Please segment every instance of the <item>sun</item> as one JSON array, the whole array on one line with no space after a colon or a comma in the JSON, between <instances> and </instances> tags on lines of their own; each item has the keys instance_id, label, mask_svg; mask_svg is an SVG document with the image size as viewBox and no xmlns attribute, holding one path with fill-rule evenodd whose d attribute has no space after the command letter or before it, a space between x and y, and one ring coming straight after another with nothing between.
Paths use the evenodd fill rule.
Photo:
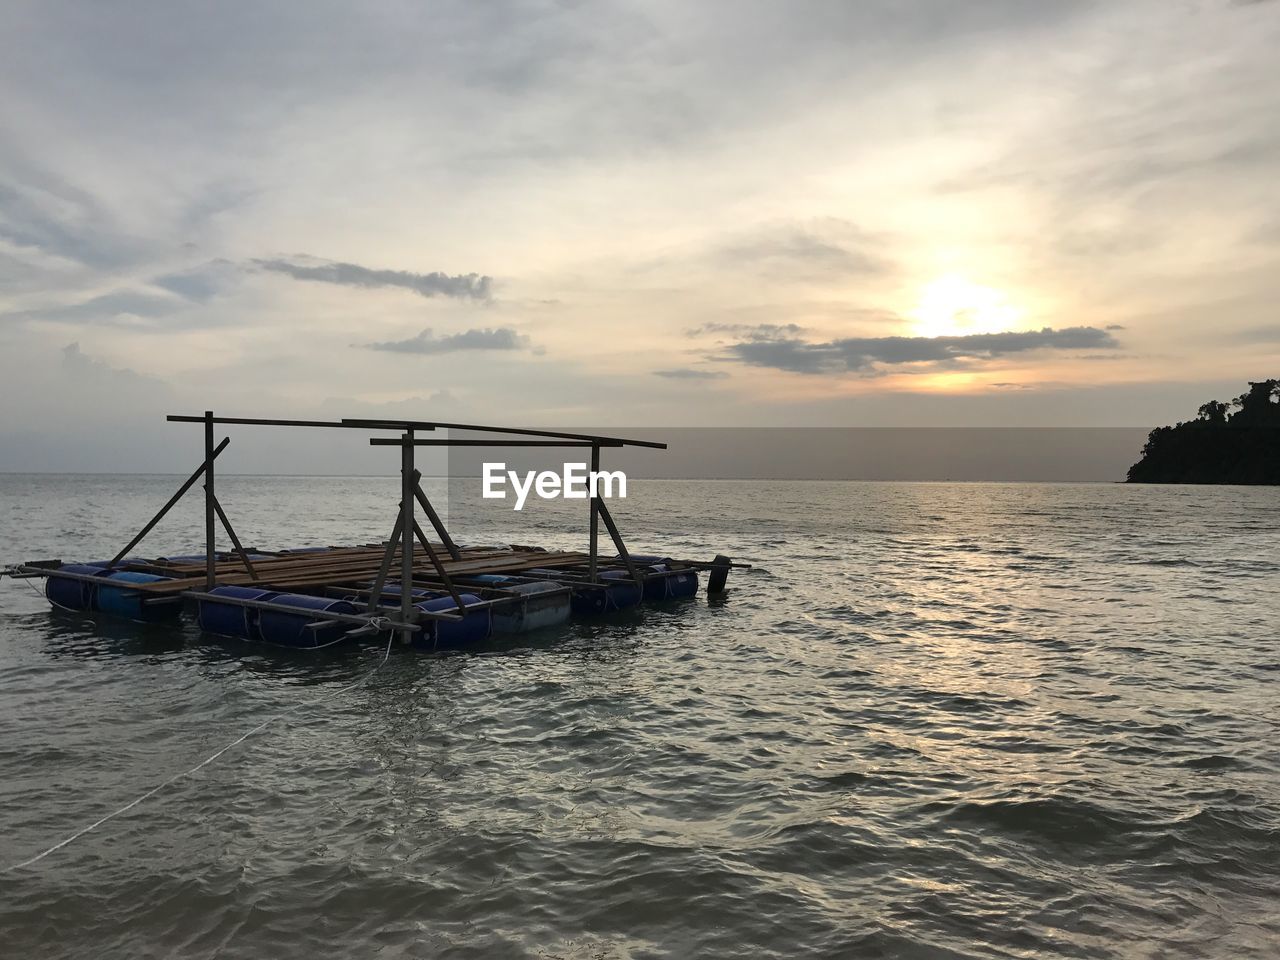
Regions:
<instances>
[{"instance_id":1,"label":"sun","mask_svg":"<svg viewBox=\"0 0 1280 960\"><path fill-rule=\"evenodd\" d=\"M1008 302L1006 295L998 289L978 284L959 274L952 273L937 277L922 288L916 308L912 311L913 331L917 336L932 337L1005 332L1016 328L1022 316L1021 311Z\"/></svg>"}]
</instances>

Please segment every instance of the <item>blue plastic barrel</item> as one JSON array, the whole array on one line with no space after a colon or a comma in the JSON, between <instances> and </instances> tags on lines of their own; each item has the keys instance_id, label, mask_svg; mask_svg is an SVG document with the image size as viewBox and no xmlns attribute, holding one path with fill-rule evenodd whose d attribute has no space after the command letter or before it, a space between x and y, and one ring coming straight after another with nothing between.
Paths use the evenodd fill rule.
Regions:
<instances>
[{"instance_id":1,"label":"blue plastic barrel","mask_svg":"<svg viewBox=\"0 0 1280 960\"><path fill-rule=\"evenodd\" d=\"M699 588L699 581L697 572L693 570L684 570L675 572L667 578L667 593L668 599L683 599L695 596Z\"/></svg>"},{"instance_id":2,"label":"blue plastic barrel","mask_svg":"<svg viewBox=\"0 0 1280 960\"><path fill-rule=\"evenodd\" d=\"M691 597L697 594L698 584L696 572L689 570L671 570L666 562L646 566L643 572L647 575L644 587L644 602L654 602Z\"/></svg>"},{"instance_id":3,"label":"blue plastic barrel","mask_svg":"<svg viewBox=\"0 0 1280 960\"><path fill-rule=\"evenodd\" d=\"M176 618L181 612L181 602L171 602L148 604L143 601L150 599L158 599L157 595L131 589L122 585L160 582L172 579L164 576L128 571L121 571L108 574L108 579L121 583L121 587L99 585L94 598L94 607L103 613L137 621L152 621Z\"/></svg>"},{"instance_id":4,"label":"blue plastic barrel","mask_svg":"<svg viewBox=\"0 0 1280 960\"><path fill-rule=\"evenodd\" d=\"M664 563L659 562L646 565L640 571L645 577L643 595L643 602L650 603L668 599L666 577L656 575L668 573L669 567Z\"/></svg>"},{"instance_id":5,"label":"blue plastic barrel","mask_svg":"<svg viewBox=\"0 0 1280 960\"><path fill-rule=\"evenodd\" d=\"M261 638L266 642L279 645L306 648L324 646L339 641L346 632L354 628L354 624L335 622L322 627L312 628L307 625L325 621L324 613L354 614L359 612L354 604L346 600L295 594L280 594L272 598L271 603L298 608L306 608L316 614L281 610L259 610L258 628Z\"/></svg>"},{"instance_id":6,"label":"blue plastic barrel","mask_svg":"<svg viewBox=\"0 0 1280 960\"><path fill-rule=\"evenodd\" d=\"M45 596L55 606L63 609L82 611L92 609L94 595L96 588L94 584L67 578L57 577L56 572L51 572L45 583ZM58 569L65 572L90 576L105 576L108 572L104 566L88 564L64 564Z\"/></svg>"},{"instance_id":7,"label":"blue plastic barrel","mask_svg":"<svg viewBox=\"0 0 1280 960\"><path fill-rule=\"evenodd\" d=\"M645 572L662 574L645 580L644 598L645 602L652 602L692 597L697 594L698 582L696 572L689 570L670 571L664 563L652 568Z\"/></svg>"},{"instance_id":8,"label":"blue plastic barrel","mask_svg":"<svg viewBox=\"0 0 1280 960\"><path fill-rule=\"evenodd\" d=\"M489 638L492 628L491 608L486 606L479 609L467 609L460 621L449 621L429 619L420 621L421 630L414 635L414 645L428 649L440 647L458 647L481 642ZM457 605L452 596L444 595L416 604L418 609L429 612L457 612ZM479 604L482 600L476 595L464 593L460 595L464 605Z\"/></svg>"},{"instance_id":9,"label":"blue plastic barrel","mask_svg":"<svg viewBox=\"0 0 1280 960\"><path fill-rule=\"evenodd\" d=\"M229 603L220 603L208 600L200 600L198 608L198 622L202 630L212 633L249 640L261 639L257 633L257 610ZM233 586L220 586L213 589L210 594L231 598L258 601L268 601L278 596L276 592L251 587Z\"/></svg>"},{"instance_id":10,"label":"blue plastic barrel","mask_svg":"<svg viewBox=\"0 0 1280 960\"><path fill-rule=\"evenodd\" d=\"M572 610L575 615L595 615L608 613L631 607L640 603L643 596L641 587L631 580L628 573L621 571L607 571L599 575L604 586L585 586L575 589L572 598Z\"/></svg>"},{"instance_id":11,"label":"blue plastic barrel","mask_svg":"<svg viewBox=\"0 0 1280 960\"><path fill-rule=\"evenodd\" d=\"M503 588L522 595L519 599L492 608L493 634L518 634L561 624L568 620L571 610L570 594L559 584L551 581L538 581L511 584Z\"/></svg>"}]
</instances>

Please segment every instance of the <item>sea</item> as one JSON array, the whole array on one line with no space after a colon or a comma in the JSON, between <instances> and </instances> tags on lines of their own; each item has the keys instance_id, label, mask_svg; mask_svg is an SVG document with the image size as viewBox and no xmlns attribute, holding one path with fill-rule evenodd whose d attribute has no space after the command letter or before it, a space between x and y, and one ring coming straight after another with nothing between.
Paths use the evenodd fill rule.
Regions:
<instances>
[{"instance_id":1,"label":"sea","mask_svg":"<svg viewBox=\"0 0 1280 960\"><path fill-rule=\"evenodd\" d=\"M18 958L1037 958L1272 958L1280 956L1280 492L1273 488L1051 484L636 480L612 509L633 551L708 560L719 552L752 567L733 571L725 597L674 602L436 656L370 642L310 654L204 635L193 625L140 625L51 610L36 581L0 580L0 956ZM117 552L182 481L174 476L0 475L0 561L101 559ZM218 495L246 545L266 548L376 541L390 535L399 491L395 479L219 476ZM477 482L429 480L459 542L583 548L587 526L583 501L479 502ZM133 552L155 556L203 549L202 505L190 496ZM74 836L35 863L13 867Z\"/></svg>"}]
</instances>

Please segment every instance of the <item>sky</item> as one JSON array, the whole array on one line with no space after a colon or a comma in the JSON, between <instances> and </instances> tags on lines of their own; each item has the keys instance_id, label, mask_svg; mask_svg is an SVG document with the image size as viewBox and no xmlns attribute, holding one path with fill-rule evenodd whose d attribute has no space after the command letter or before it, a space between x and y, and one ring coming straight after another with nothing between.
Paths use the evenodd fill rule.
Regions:
<instances>
[{"instance_id":1,"label":"sky","mask_svg":"<svg viewBox=\"0 0 1280 960\"><path fill-rule=\"evenodd\" d=\"M298 417L381 416L561 426L1153 426L1191 417L1202 401L1239 395L1248 380L1280 376L1280 190L1280 2L1229 0L936 0L637 2L112 3L0 0L0 471L186 469L201 447L196 430L163 423L167 412ZM241 470L287 471L291 447L268 437L236 446ZM338 473L368 452L353 441L324 441L305 468Z\"/></svg>"}]
</instances>

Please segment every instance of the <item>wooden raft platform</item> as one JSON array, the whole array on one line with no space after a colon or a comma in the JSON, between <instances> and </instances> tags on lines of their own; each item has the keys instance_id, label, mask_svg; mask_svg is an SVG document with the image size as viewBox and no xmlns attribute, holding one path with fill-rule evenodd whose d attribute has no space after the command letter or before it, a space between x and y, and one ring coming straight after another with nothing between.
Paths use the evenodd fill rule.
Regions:
<instances>
[{"instance_id":1,"label":"wooden raft platform","mask_svg":"<svg viewBox=\"0 0 1280 960\"><path fill-rule=\"evenodd\" d=\"M252 565L252 574L237 554L220 554L214 567L218 584L229 586L248 586L304 592L327 587L363 588L376 578L386 553L386 544L369 544L360 546L269 553L247 549ZM461 559L451 560L443 544L432 544L443 570L451 578L516 573L537 568L558 568L580 566L589 560L585 553L522 547L503 549L481 547L459 548ZM118 568L156 574L175 579L137 584L135 588L149 594L166 595L201 589L205 586L206 563L203 557L199 561L158 558L151 560L125 559ZM421 552L413 551L413 581L437 582L440 571ZM394 551L391 570L398 576L401 569L402 552L399 548Z\"/></svg>"},{"instance_id":2,"label":"wooden raft platform","mask_svg":"<svg viewBox=\"0 0 1280 960\"><path fill-rule=\"evenodd\" d=\"M219 417L207 410L203 417L170 414L169 421L204 425L204 460L158 511L114 557L81 564L39 559L0 570L0 576L46 578L45 593L56 608L99 612L143 622L179 615L193 603L202 629L213 633L292 646L319 648L353 637L397 631L405 643L430 649L479 641L495 633L522 633L565 622L571 614L593 616L645 603L693 597L699 589L698 571L708 571L707 596L723 594L730 568L745 566L718 554L710 563L631 554L601 494L592 484L588 500L587 552L546 549L534 546L458 546L422 487L414 456L418 447L587 448L593 477L599 473L601 449L631 446L665 449L665 443L584 433L433 421L344 419L336 421ZM229 436L215 443L217 426L335 429L399 433L398 437L372 436L370 446L400 448L400 497L390 535L382 542L269 551L244 547L216 493L216 461L230 443ZM204 552L146 559L133 551L183 496L200 482L204 492ZM220 523L234 550L219 551L214 540ZM481 436L423 438L417 434L448 430ZM602 523L616 554L603 554L599 548Z\"/></svg>"}]
</instances>

